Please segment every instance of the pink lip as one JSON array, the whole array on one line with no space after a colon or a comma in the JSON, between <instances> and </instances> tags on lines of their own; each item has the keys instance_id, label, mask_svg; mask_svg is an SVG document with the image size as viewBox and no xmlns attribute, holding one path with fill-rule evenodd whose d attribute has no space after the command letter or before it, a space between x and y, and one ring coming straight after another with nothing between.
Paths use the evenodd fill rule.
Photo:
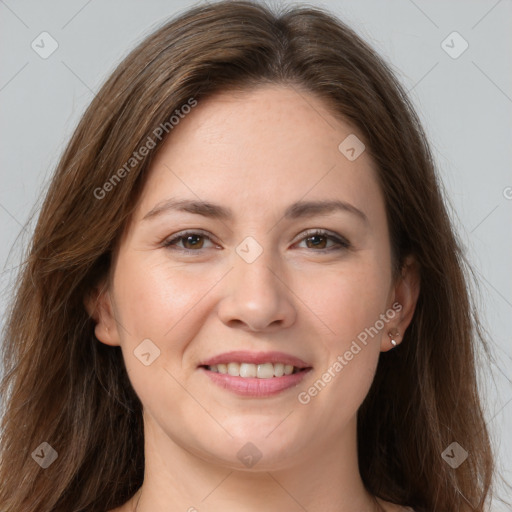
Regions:
<instances>
[{"instance_id":1,"label":"pink lip","mask_svg":"<svg viewBox=\"0 0 512 512\"><path fill-rule=\"evenodd\" d=\"M300 369L307 368L311 368L308 364L299 358L282 352L259 352L237 351L231 351L213 357L199 364L199 366L211 366L219 364L227 364L231 362L259 364L268 363L282 363L286 365L292 365Z\"/></svg>"},{"instance_id":2,"label":"pink lip","mask_svg":"<svg viewBox=\"0 0 512 512\"><path fill-rule=\"evenodd\" d=\"M242 396L261 397L271 396L297 385L305 376L311 370L311 366L299 358L282 352L263 352L231 351L213 357L203 362L199 365L199 369L204 372L213 382L223 388ZM259 364L268 363L281 363L287 365L292 365L302 370L296 373L267 379L238 377L211 371L203 367L221 364L227 364L231 362Z\"/></svg>"},{"instance_id":3,"label":"pink lip","mask_svg":"<svg viewBox=\"0 0 512 512\"><path fill-rule=\"evenodd\" d=\"M266 397L275 395L298 384L310 370L309 368L296 373L267 379L255 378L247 378L234 376L213 372L205 368L198 368L202 371L216 384L223 388L233 392L238 395L242 396L259 397ZM235 362L232 358L230 362ZM271 362L267 358L266 362Z\"/></svg>"}]
</instances>

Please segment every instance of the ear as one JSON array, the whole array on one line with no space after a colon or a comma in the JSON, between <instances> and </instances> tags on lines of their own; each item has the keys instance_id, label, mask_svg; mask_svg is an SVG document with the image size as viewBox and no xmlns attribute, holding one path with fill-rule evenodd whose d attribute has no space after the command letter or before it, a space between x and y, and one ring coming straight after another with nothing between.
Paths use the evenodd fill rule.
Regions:
<instances>
[{"instance_id":1,"label":"ear","mask_svg":"<svg viewBox=\"0 0 512 512\"><path fill-rule=\"evenodd\" d=\"M120 345L119 335L116 320L108 287L108 283L104 281L89 292L84 299L84 305L90 317L96 322L95 329L95 335L98 340L108 345L115 346Z\"/></svg>"},{"instance_id":2,"label":"ear","mask_svg":"<svg viewBox=\"0 0 512 512\"><path fill-rule=\"evenodd\" d=\"M396 279L392 293L392 300L390 305L390 309L396 312L395 317L387 324L386 329L381 341L381 351L388 351L394 347L390 340L392 339L398 344L403 340L404 334L412 319L416 306L420 289L420 280L419 265L413 256L408 256L405 261L402 267L400 276Z\"/></svg>"}]
</instances>

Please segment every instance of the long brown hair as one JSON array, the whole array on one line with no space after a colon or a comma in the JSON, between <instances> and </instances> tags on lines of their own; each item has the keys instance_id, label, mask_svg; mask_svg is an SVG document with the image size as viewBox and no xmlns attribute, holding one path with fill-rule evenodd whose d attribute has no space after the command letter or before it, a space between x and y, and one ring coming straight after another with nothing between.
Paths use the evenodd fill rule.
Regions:
<instances>
[{"instance_id":1,"label":"long brown hair","mask_svg":"<svg viewBox=\"0 0 512 512\"><path fill-rule=\"evenodd\" d=\"M107 347L94 337L94 321L84 308L84 300L109 273L115 246L137 202L149 166L166 135L172 137L170 118L175 111L225 90L245 90L259 84L283 84L321 98L333 113L358 128L377 166L388 215L395 270L400 269L406 255L414 254L420 268L421 290L414 317L401 346L381 356L372 387L358 414L358 446L361 477L370 492L386 500L430 512L483 511L490 487L494 463L479 399L475 371L475 355L483 341L470 297L465 258L454 235L425 135L403 88L383 61L349 28L323 10L312 6L284 6L277 12L264 5L241 0L215 3L189 9L154 32L125 58L91 102L65 150L51 182L20 275L6 325L3 345L5 373L1 386L4 412L1 428L0 505L2 512L109 510L127 501L142 484L144 472L142 405L131 387L119 347ZM59 454L54 463L42 470L31 454L45 441ZM470 455L457 469L452 468L441 455L455 441ZM155 147L133 162L134 152L151 141Z\"/></svg>"}]
</instances>

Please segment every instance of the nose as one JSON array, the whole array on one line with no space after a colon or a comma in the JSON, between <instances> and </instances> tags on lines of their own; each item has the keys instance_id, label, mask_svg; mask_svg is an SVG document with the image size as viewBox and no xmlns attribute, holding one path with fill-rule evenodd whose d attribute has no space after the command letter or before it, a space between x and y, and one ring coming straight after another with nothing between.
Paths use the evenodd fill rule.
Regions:
<instances>
[{"instance_id":1,"label":"nose","mask_svg":"<svg viewBox=\"0 0 512 512\"><path fill-rule=\"evenodd\" d=\"M255 262L248 263L236 255L233 269L223 281L223 297L218 306L218 314L223 323L231 327L238 327L250 331L270 331L288 327L296 321L296 312L293 293L279 269L265 250Z\"/></svg>"}]
</instances>

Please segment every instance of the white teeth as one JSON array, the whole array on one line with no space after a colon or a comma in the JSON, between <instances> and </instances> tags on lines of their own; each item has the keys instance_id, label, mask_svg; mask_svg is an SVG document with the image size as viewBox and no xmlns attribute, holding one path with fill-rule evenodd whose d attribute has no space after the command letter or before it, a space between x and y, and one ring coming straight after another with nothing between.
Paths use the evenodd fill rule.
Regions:
<instances>
[{"instance_id":1,"label":"white teeth","mask_svg":"<svg viewBox=\"0 0 512 512\"><path fill-rule=\"evenodd\" d=\"M240 376L240 364L238 363L229 363L227 366L227 371L229 375L234 376Z\"/></svg>"},{"instance_id":2,"label":"white teeth","mask_svg":"<svg viewBox=\"0 0 512 512\"><path fill-rule=\"evenodd\" d=\"M263 364L258 364L257 367L257 377L263 379L273 378L274 376L274 365L271 363L265 363ZM250 365L253 366L257 366L255 365Z\"/></svg>"},{"instance_id":3,"label":"white teeth","mask_svg":"<svg viewBox=\"0 0 512 512\"><path fill-rule=\"evenodd\" d=\"M253 364L243 363L241 364L240 365L240 370L239 375L242 377L247 377L245 378L252 377L252 378L256 377L257 373L256 365Z\"/></svg>"},{"instance_id":4,"label":"white teeth","mask_svg":"<svg viewBox=\"0 0 512 512\"><path fill-rule=\"evenodd\" d=\"M284 367L284 371L285 375L290 375L293 371L293 366L291 365L285 365Z\"/></svg>"},{"instance_id":5,"label":"white teeth","mask_svg":"<svg viewBox=\"0 0 512 512\"><path fill-rule=\"evenodd\" d=\"M275 363L274 366L274 374L276 377L280 377L284 375L284 364L280 363Z\"/></svg>"},{"instance_id":6,"label":"white teeth","mask_svg":"<svg viewBox=\"0 0 512 512\"><path fill-rule=\"evenodd\" d=\"M244 363L239 363L233 362L226 364L221 364L208 366L208 369L213 372L224 374L228 374L232 376L239 376L245 378L256 378L266 379L276 377L281 377L284 375L291 375L294 371L294 366L281 363L264 363L260 364ZM298 367L295 371L299 371Z\"/></svg>"}]
</instances>

